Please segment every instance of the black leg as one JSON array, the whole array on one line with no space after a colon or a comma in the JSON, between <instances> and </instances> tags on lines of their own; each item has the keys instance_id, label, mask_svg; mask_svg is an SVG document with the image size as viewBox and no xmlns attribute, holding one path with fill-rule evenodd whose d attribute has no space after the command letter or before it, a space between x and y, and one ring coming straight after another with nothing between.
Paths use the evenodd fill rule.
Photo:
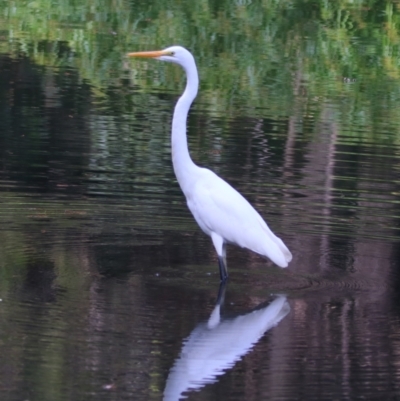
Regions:
<instances>
[{"instance_id":1,"label":"black leg","mask_svg":"<svg viewBox=\"0 0 400 401\"><path fill-rule=\"evenodd\" d=\"M219 286L218 296L217 298L216 305L218 305L221 307L223 306L225 297L226 290L227 284L227 280L224 280L223 282L222 280Z\"/></svg>"},{"instance_id":2,"label":"black leg","mask_svg":"<svg viewBox=\"0 0 400 401\"><path fill-rule=\"evenodd\" d=\"M218 262L219 266L220 278L221 282L225 282L227 280L228 276L226 264L226 261L224 257L218 256Z\"/></svg>"}]
</instances>

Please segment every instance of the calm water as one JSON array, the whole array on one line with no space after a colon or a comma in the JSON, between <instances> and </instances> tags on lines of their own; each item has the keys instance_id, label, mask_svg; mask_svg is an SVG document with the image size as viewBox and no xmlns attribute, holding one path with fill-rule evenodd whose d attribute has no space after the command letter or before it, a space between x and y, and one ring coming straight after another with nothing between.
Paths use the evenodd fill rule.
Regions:
<instances>
[{"instance_id":1,"label":"calm water","mask_svg":"<svg viewBox=\"0 0 400 401\"><path fill-rule=\"evenodd\" d=\"M0 38L0 398L5 401L132 400L314 400L400 399L400 118L399 19L397 6L385 2L343 6L303 2L237 2L200 2L195 6L161 1L156 5L127 2L90 2L79 7L68 1L56 3L39 1L24 7L0 2L3 29ZM170 156L170 124L173 107L185 81L180 68L151 61L129 62L122 55L128 51L160 48L177 42L189 47L196 56L201 80L201 91L189 117L189 146L195 161L216 171L249 199L293 252L293 260L285 271L249 251L228 246L229 283L220 289L217 261L211 241L196 226L173 174Z\"/></svg>"}]
</instances>

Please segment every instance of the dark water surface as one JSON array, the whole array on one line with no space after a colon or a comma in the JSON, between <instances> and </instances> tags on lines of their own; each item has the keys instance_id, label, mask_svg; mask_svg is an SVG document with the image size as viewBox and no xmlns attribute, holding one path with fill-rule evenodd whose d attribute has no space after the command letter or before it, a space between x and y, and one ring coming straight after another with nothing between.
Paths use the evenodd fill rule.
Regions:
<instances>
[{"instance_id":1,"label":"dark water surface","mask_svg":"<svg viewBox=\"0 0 400 401\"><path fill-rule=\"evenodd\" d=\"M124 2L81 5L37 1L21 8L0 2L4 31L0 40L0 399L5 401L108 400L226 400L329 400L400 399L400 97L397 5L372 3L340 9L317 3L295 2L288 9L271 2L195 6L158 4L154 6ZM196 226L174 176L170 158L170 126L172 110L185 80L179 67L150 61L126 62L124 52L162 47L179 42L195 52L202 85L189 119L189 144L193 160L214 170L244 194L291 249L294 259L284 270L248 251L228 246L229 283L220 290L216 254L209 238Z\"/></svg>"}]
</instances>

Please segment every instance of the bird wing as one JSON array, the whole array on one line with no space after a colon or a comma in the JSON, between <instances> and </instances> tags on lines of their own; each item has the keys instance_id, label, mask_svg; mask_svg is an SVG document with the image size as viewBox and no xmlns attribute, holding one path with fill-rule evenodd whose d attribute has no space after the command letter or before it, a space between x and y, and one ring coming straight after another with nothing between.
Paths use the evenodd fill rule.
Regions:
<instances>
[{"instance_id":1,"label":"bird wing","mask_svg":"<svg viewBox=\"0 0 400 401\"><path fill-rule=\"evenodd\" d=\"M274 235L260 215L240 193L210 170L203 169L201 177L195 180L190 194L187 198L188 206L201 228L209 235L215 233L221 236L227 242L233 243L268 257L279 266L286 267L291 258L290 252L279 238Z\"/></svg>"}]
</instances>

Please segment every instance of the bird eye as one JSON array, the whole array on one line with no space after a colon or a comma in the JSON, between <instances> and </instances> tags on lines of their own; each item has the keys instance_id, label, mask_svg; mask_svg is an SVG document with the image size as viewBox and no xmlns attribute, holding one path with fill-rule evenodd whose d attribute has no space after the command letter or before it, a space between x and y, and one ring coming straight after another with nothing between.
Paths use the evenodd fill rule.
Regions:
<instances>
[{"instance_id":1,"label":"bird eye","mask_svg":"<svg viewBox=\"0 0 400 401\"><path fill-rule=\"evenodd\" d=\"M170 56L174 56L175 54L174 50L173 52L172 50L170 53Z\"/></svg>"}]
</instances>

